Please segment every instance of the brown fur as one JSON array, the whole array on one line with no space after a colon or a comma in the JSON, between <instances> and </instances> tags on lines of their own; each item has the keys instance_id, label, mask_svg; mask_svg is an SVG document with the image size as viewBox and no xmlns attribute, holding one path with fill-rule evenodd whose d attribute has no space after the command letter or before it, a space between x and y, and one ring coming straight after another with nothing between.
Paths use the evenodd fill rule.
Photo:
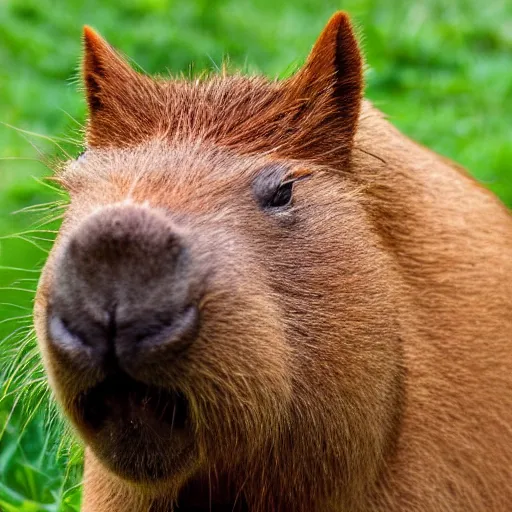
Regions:
<instances>
[{"instance_id":1,"label":"brown fur","mask_svg":"<svg viewBox=\"0 0 512 512\"><path fill-rule=\"evenodd\" d=\"M86 28L84 74L90 112L86 155L57 176L72 198L59 238L45 268L36 300L36 326L50 379L57 397L87 443L83 508L86 512L169 510L176 499L184 510L237 510L266 511L281 510L333 512L358 511L507 511L512 503L512 284L512 217L498 200L445 159L421 147L397 132L369 103L362 100L362 61L347 17L340 12L331 19L302 70L284 83L239 76L214 77L194 82L154 79L138 75L90 29ZM168 386L178 385L190 402L196 445L193 458L164 482L130 482L112 473L90 435L77 420L72 401L94 378L71 373L47 340L47 305L59 268L58 252L97 211L101 216L122 204L168 212L180 233L189 239L199 272L215 271L201 304L203 317L200 335L184 359L151 367L145 380ZM287 163L290 175L308 177L295 184L293 210L275 217L257 209L250 185L269 162ZM143 455L134 448L131 464Z\"/></svg>"}]
</instances>

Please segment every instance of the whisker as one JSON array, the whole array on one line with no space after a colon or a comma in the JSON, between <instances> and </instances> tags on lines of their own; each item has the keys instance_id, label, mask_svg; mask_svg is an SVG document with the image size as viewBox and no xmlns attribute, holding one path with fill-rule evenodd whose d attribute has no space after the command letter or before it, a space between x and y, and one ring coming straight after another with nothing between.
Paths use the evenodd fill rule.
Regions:
<instances>
[{"instance_id":1,"label":"whisker","mask_svg":"<svg viewBox=\"0 0 512 512\"><path fill-rule=\"evenodd\" d=\"M68 152L56 141L59 140L62 142L68 142L70 141L62 138L54 137L50 137L46 135L16 127L7 123L0 121L0 124L12 129L21 134L33 136L38 137L42 139L50 142L56 146L67 158L72 159ZM26 141L32 143L27 138ZM38 154L40 152L38 148Z\"/></svg>"},{"instance_id":2,"label":"whisker","mask_svg":"<svg viewBox=\"0 0 512 512\"><path fill-rule=\"evenodd\" d=\"M57 109L60 110L62 112L77 125L82 129L84 128L84 125L80 122L77 119L64 109L60 107Z\"/></svg>"},{"instance_id":3,"label":"whisker","mask_svg":"<svg viewBox=\"0 0 512 512\"><path fill-rule=\"evenodd\" d=\"M31 269L27 269L15 267L7 266L0 266L0 270L15 271L33 273L40 273L40 270Z\"/></svg>"},{"instance_id":4,"label":"whisker","mask_svg":"<svg viewBox=\"0 0 512 512\"><path fill-rule=\"evenodd\" d=\"M56 230L42 229L29 229L31 230L27 230L12 234L6 235L0 237L0 240L9 238L15 236L23 236L32 234L37 233L46 233L55 234L59 231Z\"/></svg>"},{"instance_id":5,"label":"whisker","mask_svg":"<svg viewBox=\"0 0 512 512\"><path fill-rule=\"evenodd\" d=\"M24 241L32 245L46 254L50 251L34 241L37 240L44 241L49 243L53 243L55 241L51 239L44 239L40 237L33 237L34 239L29 238L22 236L14 234L12 235L7 236L3 237L0 237L0 240L5 239L19 239Z\"/></svg>"},{"instance_id":6,"label":"whisker","mask_svg":"<svg viewBox=\"0 0 512 512\"><path fill-rule=\"evenodd\" d=\"M45 217L41 218L39 223L35 225L35 227L40 228L49 224L51 224L58 221L63 219L64 217L64 212L60 213L62 214L56 215L49 215Z\"/></svg>"},{"instance_id":7,"label":"whisker","mask_svg":"<svg viewBox=\"0 0 512 512\"><path fill-rule=\"evenodd\" d=\"M27 311L31 311L31 308L25 307L18 304L3 302L5 303L0 303L0 306L3 306L16 308L21 309Z\"/></svg>"},{"instance_id":8,"label":"whisker","mask_svg":"<svg viewBox=\"0 0 512 512\"><path fill-rule=\"evenodd\" d=\"M49 209L62 208L66 206L65 201L61 200L58 200L45 203L41 203L33 205L29 205L20 209L14 211L10 214L31 213L35 212L37 213L41 211L46 211Z\"/></svg>"},{"instance_id":9,"label":"whisker","mask_svg":"<svg viewBox=\"0 0 512 512\"><path fill-rule=\"evenodd\" d=\"M10 286L12 287L0 287L0 290L7 291L18 291L25 292L29 293L34 294L35 290L33 289L29 289L18 287Z\"/></svg>"},{"instance_id":10,"label":"whisker","mask_svg":"<svg viewBox=\"0 0 512 512\"><path fill-rule=\"evenodd\" d=\"M29 326L24 325L19 327L6 336L1 340L0 341L0 347L2 347L4 343L5 343L11 339L18 334L24 331L33 331L33 328ZM29 335L27 334L18 342L23 344L24 338Z\"/></svg>"},{"instance_id":11,"label":"whisker","mask_svg":"<svg viewBox=\"0 0 512 512\"><path fill-rule=\"evenodd\" d=\"M14 321L30 318L32 317L32 314L30 313L28 314L15 317L8 318L6 319L0 320L0 325L6 323L8 323Z\"/></svg>"},{"instance_id":12,"label":"whisker","mask_svg":"<svg viewBox=\"0 0 512 512\"><path fill-rule=\"evenodd\" d=\"M20 278L16 280L10 285L15 286L24 283L37 283L39 279L37 278Z\"/></svg>"},{"instance_id":13,"label":"whisker","mask_svg":"<svg viewBox=\"0 0 512 512\"><path fill-rule=\"evenodd\" d=\"M372 153L357 146L354 146L354 150L355 149L361 152L378 160L387 165L387 161L380 157Z\"/></svg>"},{"instance_id":14,"label":"whisker","mask_svg":"<svg viewBox=\"0 0 512 512\"><path fill-rule=\"evenodd\" d=\"M51 190L61 196L65 197L64 201L66 201L67 197L67 193L59 186L54 185L51 180L51 177L47 177L46 179L42 179L38 177L34 176L32 178L39 184Z\"/></svg>"}]
</instances>

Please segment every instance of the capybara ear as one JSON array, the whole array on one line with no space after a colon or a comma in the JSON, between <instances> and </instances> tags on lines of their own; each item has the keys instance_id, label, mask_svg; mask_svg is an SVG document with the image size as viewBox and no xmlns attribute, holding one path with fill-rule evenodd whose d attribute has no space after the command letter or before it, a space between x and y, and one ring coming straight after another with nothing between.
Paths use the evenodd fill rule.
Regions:
<instances>
[{"instance_id":1,"label":"capybara ear","mask_svg":"<svg viewBox=\"0 0 512 512\"><path fill-rule=\"evenodd\" d=\"M93 117L98 111L104 108L106 103L113 99L112 94L118 89L122 89L125 85L127 80L134 79L136 74L126 62L102 37L89 26L85 26L83 32L84 49L83 64L83 75L87 101L90 115Z\"/></svg>"},{"instance_id":2,"label":"capybara ear","mask_svg":"<svg viewBox=\"0 0 512 512\"><path fill-rule=\"evenodd\" d=\"M125 60L96 32L91 28L85 25L83 33L84 48L83 65L83 77L89 113L87 132L88 144L92 146L121 146L136 142L145 131L149 132L156 119L151 115L154 111L154 90L157 84L149 78L133 70Z\"/></svg>"},{"instance_id":3,"label":"capybara ear","mask_svg":"<svg viewBox=\"0 0 512 512\"><path fill-rule=\"evenodd\" d=\"M295 95L304 101L304 114L316 116L325 116L326 123L335 123L338 136L343 138L347 142L351 141L356 130L361 104L363 92L363 59L348 15L343 12L337 12L331 18L317 40L305 64L291 80Z\"/></svg>"}]
</instances>

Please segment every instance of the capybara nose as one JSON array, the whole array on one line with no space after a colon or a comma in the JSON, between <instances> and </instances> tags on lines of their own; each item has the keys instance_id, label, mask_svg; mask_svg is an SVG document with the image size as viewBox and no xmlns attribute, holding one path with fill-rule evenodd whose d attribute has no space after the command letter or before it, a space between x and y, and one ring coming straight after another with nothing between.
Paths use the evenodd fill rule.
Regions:
<instances>
[{"instance_id":1,"label":"capybara nose","mask_svg":"<svg viewBox=\"0 0 512 512\"><path fill-rule=\"evenodd\" d=\"M194 339L197 333L199 317L190 284L190 266L188 250L169 219L162 212L143 206L123 205L104 208L88 217L71 235L56 258L53 286L49 302L48 321L48 337L52 345L76 365L88 367L120 368L136 377L141 368L175 355L186 348Z\"/></svg>"}]
</instances>

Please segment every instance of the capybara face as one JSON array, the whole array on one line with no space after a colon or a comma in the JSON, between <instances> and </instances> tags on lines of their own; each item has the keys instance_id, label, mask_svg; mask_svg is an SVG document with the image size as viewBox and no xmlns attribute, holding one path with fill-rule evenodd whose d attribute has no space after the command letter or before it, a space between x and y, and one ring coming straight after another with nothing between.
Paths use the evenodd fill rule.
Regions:
<instances>
[{"instance_id":1,"label":"capybara face","mask_svg":"<svg viewBox=\"0 0 512 512\"><path fill-rule=\"evenodd\" d=\"M36 301L36 326L48 374L57 398L88 447L106 470L132 485L144 484L144 492L167 487L177 490L198 475L215 473L262 496L286 484L300 491L331 494L333 485L349 487L358 473L364 483L376 475L397 423L400 398L400 351L390 266L367 219L361 188L354 176L351 146L359 112L361 89L361 60L346 18L341 14L330 23L302 71L284 83L237 77L215 78L197 82L157 81L135 74L94 32L86 31L85 77L90 113L87 151L57 174L71 199L61 231L44 270ZM333 65L345 69L336 82Z\"/></svg>"}]
</instances>

